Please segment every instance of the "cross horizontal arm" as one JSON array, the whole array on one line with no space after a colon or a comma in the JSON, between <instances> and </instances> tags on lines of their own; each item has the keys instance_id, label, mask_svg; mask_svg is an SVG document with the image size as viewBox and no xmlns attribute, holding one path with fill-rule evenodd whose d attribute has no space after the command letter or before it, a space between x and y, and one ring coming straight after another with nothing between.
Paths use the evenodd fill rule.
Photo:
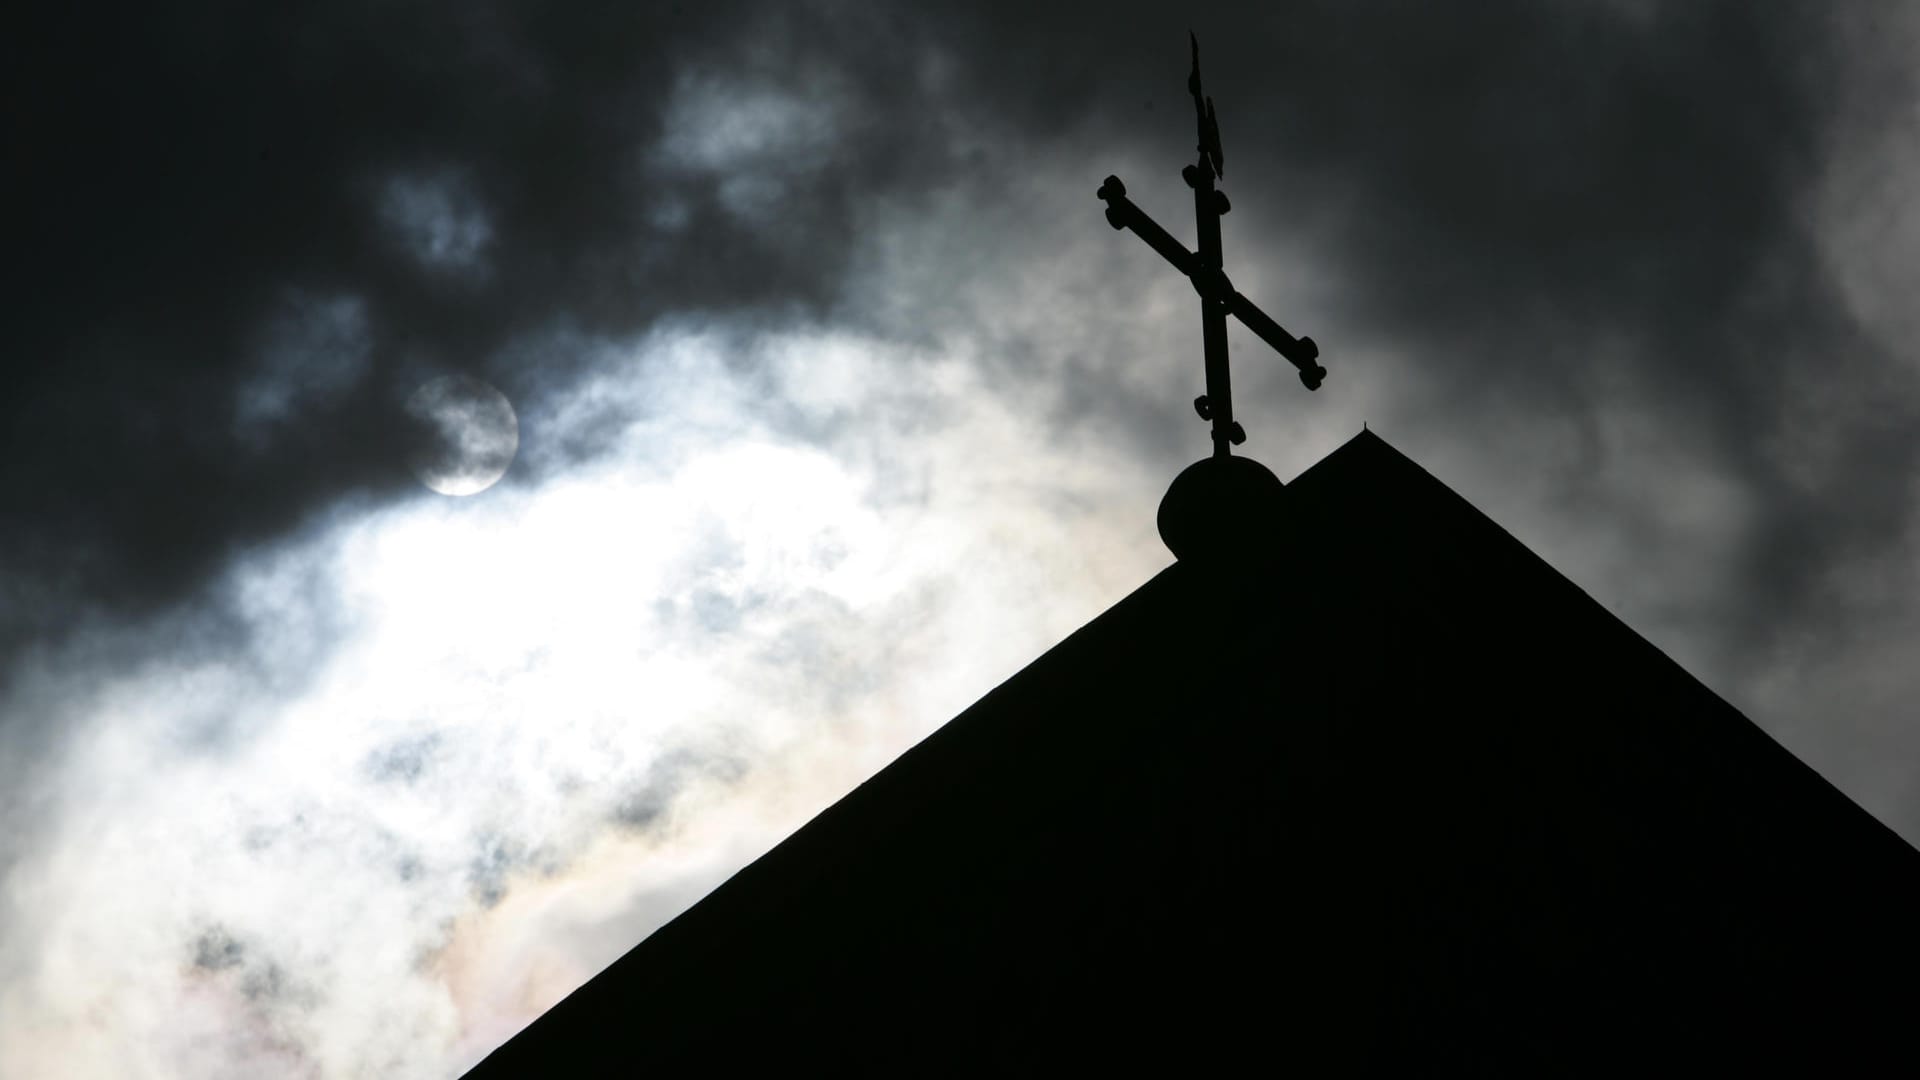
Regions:
<instances>
[{"instance_id":1,"label":"cross horizontal arm","mask_svg":"<svg viewBox=\"0 0 1920 1080\"><path fill-rule=\"evenodd\" d=\"M1258 336L1297 367L1303 384L1310 390L1317 390L1326 374L1325 369L1316 363L1320 351L1311 337L1295 338L1239 292L1234 291L1226 299L1227 309Z\"/></svg>"},{"instance_id":2,"label":"cross horizontal arm","mask_svg":"<svg viewBox=\"0 0 1920 1080\"><path fill-rule=\"evenodd\" d=\"M1096 193L1107 205L1106 218L1115 230L1131 229L1192 281L1202 296L1216 301L1297 368L1301 379L1308 390L1318 390L1327 372L1317 361L1319 350L1311 338L1296 338L1233 288L1223 272L1207 264L1162 228L1126 197L1124 184L1115 176L1109 176Z\"/></svg>"},{"instance_id":3,"label":"cross horizontal arm","mask_svg":"<svg viewBox=\"0 0 1920 1080\"><path fill-rule=\"evenodd\" d=\"M1130 228L1146 242L1185 275L1192 277L1200 267L1193 253L1156 223L1126 197L1124 184L1115 176L1109 176L1097 192L1098 196L1107 202L1106 218L1114 229L1119 230Z\"/></svg>"}]
</instances>

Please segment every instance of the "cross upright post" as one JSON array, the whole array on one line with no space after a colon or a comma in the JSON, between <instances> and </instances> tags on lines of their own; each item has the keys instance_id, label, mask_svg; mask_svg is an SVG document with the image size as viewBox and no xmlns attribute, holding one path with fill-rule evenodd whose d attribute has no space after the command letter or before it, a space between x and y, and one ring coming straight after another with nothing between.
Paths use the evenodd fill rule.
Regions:
<instances>
[{"instance_id":1,"label":"cross upright post","mask_svg":"<svg viewBox=\"0 0 1920 1080\"><path fill-rule=\"evenodd\" d=\"M1193 403L1201 419L1211 421L1215 457L1230 456L1230 447L1245 442L1245 431L1233 416L1225 318L1230 312L1298 368L1301 380L1310 391L1318 389L1327 371L1317 363L1318 348L1310 337L1295 338L1233 288L1223 269L1220 217L1231 209L1227 196L1214 185L1223 175L1223 156L1213 101L1202 92L1197 40L1191 33L1192 67L1187 85L1195 103L1198 131L1198 162L1183 168L1182 177L1193 191L1199 252L1190 252L1129 200L1118 176L1109 176L1096 194L1107 203L1106 218L1115 229L1131 229L1190 279L1201 299L1206 392Z\"/></svg>"}]
</instances>

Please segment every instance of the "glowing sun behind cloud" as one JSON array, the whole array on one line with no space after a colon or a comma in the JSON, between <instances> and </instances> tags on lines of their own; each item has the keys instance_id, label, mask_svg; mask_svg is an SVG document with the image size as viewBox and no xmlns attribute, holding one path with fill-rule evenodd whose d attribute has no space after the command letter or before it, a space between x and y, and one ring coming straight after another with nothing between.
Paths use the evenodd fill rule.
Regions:
<instances>
[{"instance_id":1,"label":"glowing sun behind cloud","mask_svg":"<svg viewBox=\"0 0 1920 1080\"><path fill-rule=\"evenodd\" d=\"M1058 543L1059 489L1141 488L1123 467L1045 445L1042 427L979 392L965 363L871 340L808 331L738 340L681 327L608 348L603 379L535 405L529 430L580 430L560 421L613 407L620 424L588 455L529 445L528 480L478 500L421 497L342 513L235 563L200 614L136 632L167 645L101 679L84 649L48 660L35 693L72 704L73 748L47 786L74 795L19 872L36 887L0 896L0 969L20 973L0 994L0 1076L450 1076L1164 561L1160 550L1111 538L1148 529L1097 528L1078 546ZM764 414L765 382L731 372L723 358L742 351L808 414L867 416L841 444L820 445L785 433ZM920 444L872 437L937 403L951 439ZM877 376L913 364L923 377L904 385Z\"/></svg>"},{"instance_id":2,"label":"glowing sun behind cloud","mask_svg":"<svg viewBox=\"0 0 1920 1080\"><path fill-rule=\"evenodd\" d=\"M405 402L405 414L410 424L409 465L422 484L444 495L465 496L484 491L503 477L515 458L519 444L518 417L504 394L484 381L464 374L437 377L416 389Z\"/></svg>"}]
</instances>

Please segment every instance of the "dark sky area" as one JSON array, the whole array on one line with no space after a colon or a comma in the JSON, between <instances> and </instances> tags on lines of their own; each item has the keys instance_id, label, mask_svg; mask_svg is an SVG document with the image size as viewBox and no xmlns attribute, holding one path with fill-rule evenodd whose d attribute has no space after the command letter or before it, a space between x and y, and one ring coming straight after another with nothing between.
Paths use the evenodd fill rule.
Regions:
<instances>
[{"instance_id":1,"label":"dark sky area","mask_svg":"<svg viewBox=\"0 0 1920 1080\"><path fill-rule=\"evenodd\" d=\"M1094 188L1117 172L1139 205L1189 244L1187 29L1197 30L1225 144L1226 259L1237 286L1282 323L1319 341L1330 378L1313 396L1250 333L1231 331L1245 449L1288 478L1369 422L1909 839L1920 837L1915 502L1920 103L1911 69L1920 17L1900 5L1620 1L1587 3L985 4L219 4L42 13L9 32L4 69L11 298L0 386L0 875L0 1075L121 1076L136 1058L165 1075L450 1075L764 844L1166 562L1150 525L1164 483L1206 450L1193 293L1140 242L1105 225ZM518 410L518 457L497 487L454 500L415 481L408 395L448 373L486 380ZM520 883L612 872L605 836L676 853L571 924L573 967L535 978L517 956L553 931ZM501 632L394 673L379 660L426 633L405 596L444 569L448 591L419 601L443 615L481 594L515 598L435 633ZM339 923L227 903L322 879L388 917L343 944ZM355 946L397 1018L373 1036L328 957ZM604 676L649 701L645 724L580 688ZM571 589L613 611L604 628L540 605ZM81 899L174 872L163 901ZM191 997L198 1050L150 1019ZM103 953L101 926L140 944Z\"/></svg>"}]
</instances>

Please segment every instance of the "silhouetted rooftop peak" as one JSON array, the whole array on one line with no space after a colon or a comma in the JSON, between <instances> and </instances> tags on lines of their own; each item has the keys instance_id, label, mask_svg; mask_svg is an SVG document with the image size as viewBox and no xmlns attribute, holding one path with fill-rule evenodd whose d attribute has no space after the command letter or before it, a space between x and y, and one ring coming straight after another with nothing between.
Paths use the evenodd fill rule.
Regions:
<instances>
[{"instance_id":1,"label":"silhouetted rooftop peak","mask_svg":"<svg viewBox=\"0 0 1920 1080\"><path fill-rule=\"evenodd\" d=\"M1191 464L1177 476L1160 503L1157 524L1162 539L1180 561L1244 566L1270 552L1286 526L1287 486L1263 464L1244 456L1213 456ZM1295 479L1317 485L1354 469L1373 474L1372 483L1378 484L1391 476L1418 484L1422 478L1440 490L1446 487L1375 433L1364 429Z\"/></svg>"},{"instance_id":2,"label":"silhouetted rooftop peak","mask_svg":"<svg viewBox=\"0 0 1920 1080\"><path fill-rule=\"evenodd\" d=\"M750 1070L971 1074L1016 1070L1214 1073L1279 1049L1297 1072L1612 1072L1647 1059L1710 1063L1719 1071L1815 1071L1840 1048L1861 1062L1910 1051L1910 973L1920 960L1920 856L1416 462L1365 430L1284 486L1256 462L1218 458L1191 467L1168 494L1174 528L1275 510L1277 521L1239 523L1245 558L1224 578L1184 557L992 691L593 979L473 1070L475 1079Z\"/></svg>"}]
</instances>

